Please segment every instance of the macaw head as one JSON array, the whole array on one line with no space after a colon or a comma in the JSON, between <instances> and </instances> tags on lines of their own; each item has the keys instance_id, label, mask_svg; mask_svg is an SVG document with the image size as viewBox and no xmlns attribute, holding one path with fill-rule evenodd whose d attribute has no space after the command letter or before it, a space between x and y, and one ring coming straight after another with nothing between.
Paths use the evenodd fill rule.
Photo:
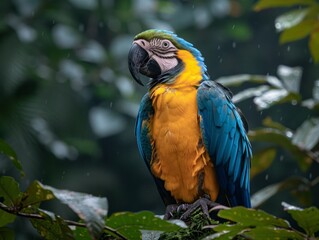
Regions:
<instances>
[{"instance_id":1,"label":"macaw head","mask_svg":"<svg viewBox=\"0 0 319 240\"><path fill-rule=\"evenodd\" d=\"M201 70L201 72L203 79L208 78L206 71L206 67L204 63L204 60L200 52L190 43L179 37L171 31L151 29L138 34L134 39L133 43L128 56L128 61L129 69L133 77L139 84L144 85L141 79L140 73L141 74L150 78L150 87L152 87L159 83L170 83L184 70L186 58L193 57L196 61ZM181 51L186 51L191 54L187 57L181 54Z\"/></svg>"}]
</instances>

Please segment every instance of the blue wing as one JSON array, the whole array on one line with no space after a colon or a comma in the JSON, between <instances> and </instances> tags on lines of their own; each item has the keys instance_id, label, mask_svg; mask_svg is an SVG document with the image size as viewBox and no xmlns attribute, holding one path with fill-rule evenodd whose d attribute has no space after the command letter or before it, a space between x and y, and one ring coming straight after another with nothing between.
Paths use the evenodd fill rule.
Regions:
<instances>
[{"instance_id":1,"label":"blue wing","mask_svg":"<svg viewBox=\"0 0 319 240\"><path fill-rule=\"evenodd\" d=\"M200 126L205 146L214 165L220 189L220 193L216 202L231 206L243 205L241 206L251 207L250 198L250 185L249 181L250 173L250 160L252 155L251 146L245 131L246 122L242 120L239 112L231 100L231 94L229 90L216 82L212 81L203 81L199 87L197 95L198 109L200 117Z\"/></svg>"},{"instance_id":2,"label":"blue wing","mask_svg":"<svg viewBox=\"0 0 319 240\"><path fill-rule=\"evenodd\" d=\"M151 135L149 129L149 124L154 112L150 98L148 93L144 95L141 101L136 123L135 129L135 133L137 141L139 152L146 164L151 173L151 168L152 150L153 152L151 141ZM165 204L165 205L174 204L177 202L175 200L168 191L166 191L164 187L164 183L161 179L157 178L153 176L159 192Z\"/></svg>"}]
</instances>

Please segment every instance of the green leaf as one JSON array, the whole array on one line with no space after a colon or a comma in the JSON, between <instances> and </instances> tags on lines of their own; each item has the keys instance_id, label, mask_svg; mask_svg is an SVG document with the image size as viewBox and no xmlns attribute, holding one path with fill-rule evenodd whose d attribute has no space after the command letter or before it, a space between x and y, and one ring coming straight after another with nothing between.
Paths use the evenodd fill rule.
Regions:
<instances>
[{"instance_id":1,"label":"green leaf","mask_svg":"<svg viewBox=\"0 0 319 240\"><path fill-rule=\"evenodd\" d=\"M310 5L315 4L315 0L261 0L254 6L254 10L257 11L259 11L264 9L278 7L289 7L295 5Z\"/></svg>"},{"instance_id":2,"label":"green leaf","mask_svg":"<svg viewBox=\"0 0 319 240\"><path fill-rule=\"evenodd\" d=\"M141 211L143 212L135 213L126 212L120 213L116 213L109 217L106 221L106 225L113 228L124 236L129 239L141 239L142 235L141 230L161 231L170 232L179 230L180 228L179 226L170 223L157 217L151 212L145 211Z\"/></svg>"},{"instance_id":3,"label":"green leaf","mask_svg":"<svg viewBox=\"0 0 319 240\"><path fill-rule=\"evenodd\" d=\"M47 190L43 188L41 183L37 181L34 181L28 188L24 194L23 193L22 201L22 205L25 207L32 205L36 205L37 208L41 202L50 200L54 199L54 196L50 190Z\"/></svg>"},{"instance_id":4,"label":"green leaf","mask_svg":"<svg viewBox=\"0 0 319 240\"><path fill-rule=\"evenodd\" d=\"M287 210L287 211L298 224L307 234L309 236L314 237L315 233L319 232L319 209L315 207L308 207L310 208L302 209L291 209Z\"/></svg>"},{"instance_id":5,"label":"green leaf","mask_svg":"<svg viewBox=\"0 0 319 240\"><path fill-rule=\"evenodd\" d=\"M305 121L296 131L294 135L292 140L293 144L294 144L303 149L310 150L316 146L316 145L319 141L319 118L312 118L310 119Z\"/></svg>"},{"instance_id":6,"label":"green leaf","mask_svg":"<svg viewBox=\"0 0 319 240\"><path fill-rule=\"evenodd\" d=\"M290 135L291 133L292 135L292 131L280 123L276 122L275 122L269 117L265 117L267 118L263 119L262 124L267 127L276 129L280 131Z\"/></svg>"},{"instance_id":7,"label":"green leaf","mask_svg":"<svg viewBox=\"0 0 319 240\"><path fill-rule=\"evenodd\" d=\"M77 240L91 240L91 235L89 233L87 228L80 227L76 227L73 231L74 238Z\"/></svg>"},{"instance_id":8,"label":"green leaf","mask_svg":"<svg viewBox=\"0 0 319 240\"><path fill-rule=\"evenodd\" d=\"M222 210L219 211L218 216L225 219L229 220L233 222L239 223L242 225L251 227L252 226L269 226L282 227L286 228L290 227L288 222L282 219L276 217L261 210L249 209L244 207L238 206L240 207L235 207L230 209Z\"/></svg>"},{"instance_id":9,"label":"green leaf","mask_svg":"<svg viewBox=\"0 0 319 240\"><path fill-rule=\"evenodd\" d=\"M15 238L14 239L14 234L13 230L5 227L1 227L0 230L0 240L14 240Z\"/></svg>"},{"instance_id":10,"label":"green leaf","mask_svg":"<svg viewBox=\"0 0 319 240\"><path fill-rule=\"evenodd\" d=\"M6 212L2 210L0 210L0 227L6 226L6 225L15 221L16 217L17 216Z\"/></svg>"},{"instance_id":11,"label":"green leaf","mask_svg":"<svg viewBox=\"0 0 319 240\"><path fill-rule=\"evenodd\" d=\"M264 128L257 130L253 131L249 131L248 136L249 134L249 139L252 141L259 141L272 143L276 145L280 146L288 151L297 161L302 171L306 171L308 169L312 162L312 158L304 151L297 146L292 143L292 140L289 132L283 132L276 129L268 128Z\"/></svg>"},{"instance_id":12,"label":"green leaf","mask_svg":"<svg viewBox=\"0 0 319 240\"><path fill-rule=\"evenodd\" d=\"M47 240L54 240L58 239L63 240L72 240L74 239L72 231L65 222L61 218L57 216L53 219L48 215L41 211L41 215L45 218L43 219L30 219L31 222L34 227L43 238Z\"/></svg>"},{"instance_id":13,"label":"green leaf","mask_svg":"<svg viewBox=\"0 0 319 240\"><path fill-rule=\"evenodd\" d=\"M15 152L11 147L11 146L2 140L0 138L0 153L7 156L12 162L15 167L19 170L21 175L24 176L25 174L22 167L21 162L19 161Z\"/></svg>"},{"instance_id":14,"label":"green leaf","mask_svg":"<svg viewBox=\"0 0 319 240\"><path fill-rule=\"evenodd\" d=\"M11 177L7 176L4 176L0 177L0 199L2 198L4 199L3 203L9 207L14 207L17 203L21 196L21 195L18 183ZM0 226L4 226L14 221L16 217L15 215L6 212L2 210L0 210Z\"/></svg>"},{"instance_id":15,"label":"green leaf","mask_svg":"<svg viewBox=\"0 0 319 240\"><path fill-rule=\"evenodd\" d=\"M19 198L20 198L21 194L19 187L19 185L14 179L14 178L7 176L4 176L0 177L0 197L2 197L4 198L4 202L3 203L10 207L15 206L16 203Z\"/></svg>"},{"instance_id":16,"label":"green leaf","mask_svg":"<svg viewBox=\"0 0 319 240\"><path fill-rule=\"evenodd\" d=\"M307 19L296 25L290 28L285 30L281 33L279 41L282 44L294 41L299 40L306 37L307 36L313 31L315 27L318 22L317 20L309 19Z\"/></svg>"},{"instance_id":17,"label":"green leaf","mask_svg":"<svg viewBox=\"0 0 319 240\"><path fill-rule=\"evenodd\" d=\"M80 219L84 221L92 237L96 238L100 237L104 227L104 218L106 217L108 210L108 206L107 199L93 196L89 194L80 193L66 190L62 190L56 189L52 187L40 184L43 189L51 191L55 197L63 203L69 206L80 218Z\"/></svg>"},{"instance_id":18,"label":"green leaf","mask_svg":"<svg viewBox=\"0 0 319 240\"><path fill-rule=\"evenodd\" d=\"M317 27L316 31L313 31L310 36L309 47L312 57L313 58L315 63L318 63L319 61L319 27L317 24L318 28Z\"/></svg>"},{"instance_id":19,"label":"green leaf","mask_svg":"<svg viewBox=\"0 0 319 240\"><path fill-rule=\"evenodd\" d=\"M274 148L268 148L256 153L254 153L252 160L251 168L251 172L250 174L251 178L252 178L269 167L272 163L275 158L276 154L276 149Z\"/></svg>"},{"instance_id":20,"label":"green leaf","mask_svg":"<svg viewBox=\"0 0 319 240\"><path fill-rule=\"evenodd\" d=\"M288 189L303 189L310 185L308 180L306 178L296 177L292 177L278 183L269 185L264 188L259 190L252 195L251 198L252 205L254 208L258 207L273 196L279 192Z\"/></svg>"},{"instance_id":21,"label":"green leaf","mask_svg":"<svg viewBox=\"0 0 319 240\"><path fill-rule=\"evenodd\" d=\"M213 230L217 232L217 233L208 236L203 240L208 239L222 240L225 239L235 239L236 236L240 233L246 229L250 229L248 227L243 225L237 224L229 225L231 224L221 224L214 227L213 226Z\"/></svg>"},{"instance_id":22,"label":"green leaf","mask_svg":"<svg viewBox=\"0 0 319 240\"><path fill-rule=\"evenodd\" d=\"M309 12L309 8L304 8L306 9L299 9L290 11L276 18L275 22L275 26L277 30L278 31L282 31L286 29L290 28L300 23L306 17Z\"/></svg>"},{"instance_id":23,"label":"green leaf","mask_svg":"<svg viewBox=\"0 0 319 240\"><path fill-rule=\"evenodd\" d=\"M283 229L279 229L275 227L265 226L259 226L261 227L254 228L247 232L243 233L244 236L248 236L248 239L261 239L265 240L284 239L304 240L304 239L301 235L294 231Z\"/></svg>"}]
</instances>

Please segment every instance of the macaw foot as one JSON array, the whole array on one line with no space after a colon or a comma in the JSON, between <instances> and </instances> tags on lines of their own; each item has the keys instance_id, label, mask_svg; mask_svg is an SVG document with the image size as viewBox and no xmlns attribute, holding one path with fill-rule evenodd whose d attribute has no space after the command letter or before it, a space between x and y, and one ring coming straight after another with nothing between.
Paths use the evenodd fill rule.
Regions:
<instances>
[{"instance_id":1,"label":"macaw foot","mask_svg":"<svg viewBox=\"0 0 319 240\"><path fill-rule=\"evenodd\" d=\"M204 198L200 198L193 203L189 204L186 203L182 204L176 204L168 205L165 212L164 219L168 220L169 219L173 218L176 214L182 213L180 217L181 220L185 220L190 217L190 216L196 209L201 208L202 211L207 218L210 218L209 211L209 209L213 208L217 210L217 209L221 209L228 208L224 206L214 202L209 199L210 198L202 197Z\"/></svg>"},{"instance_id":2,"label":"macaw foot","mask_svg":"<svg viewBox=\"0 0 319 240\"><path fill-rule=\"evenodd\" d=\"M201 208L202 211L207 218L210 218L209 213L209 209L213 208L220 205L220 204L214 202L209 199L204 197L205 198L200 198L193 203L191 204L186 204L188 205L186 208L182 209L186 211L181 215L180 219L183 220L185 220L189 218L190 216L196 209Z\"/></svg>"}]
</instances>

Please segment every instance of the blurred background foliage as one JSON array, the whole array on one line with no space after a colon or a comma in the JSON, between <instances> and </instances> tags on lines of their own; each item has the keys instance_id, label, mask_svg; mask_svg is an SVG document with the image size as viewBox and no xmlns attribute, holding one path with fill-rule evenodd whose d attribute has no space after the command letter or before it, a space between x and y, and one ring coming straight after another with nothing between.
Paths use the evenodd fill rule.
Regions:
<instances>
[{"instance_id":1,"label":"blurred background foliage","mask_svg":"<svg viewBox=\"0 0 319 240\"><path fill-rule=\"evenodd\" d=\"M2 0L0 12L0 137L14 148L27 174L21 181L22 189L35 179L57 188L74 190L108 198L111 212L128 210L132 211L147 210L162 213L164 208L149 172L138 154L134 136L135 119L140 100L146 89L138 86L132 81L127 68L127 54L135 34L150 28L156 28L172 30L195 45L205 57L210 76L230 87L235 94L234 99L248 119L254 151L252 182L253 204L280 217L280 202L284 201L301 206L319 205L318 194L319 88L318 45L318 1L277 1L263 0L258 2L253 0L176 0L172 1L158 0L66 0L47 1L35 0ZM18 175L10 163L2 157L0 163L1 175ZM16 223L20 237L32 234L31 227L22 220ZM267 6L266 1L275 4L285 2L298 3ZM310 25L299 37L292 37Z\"/></svg>"}]
</instances>

